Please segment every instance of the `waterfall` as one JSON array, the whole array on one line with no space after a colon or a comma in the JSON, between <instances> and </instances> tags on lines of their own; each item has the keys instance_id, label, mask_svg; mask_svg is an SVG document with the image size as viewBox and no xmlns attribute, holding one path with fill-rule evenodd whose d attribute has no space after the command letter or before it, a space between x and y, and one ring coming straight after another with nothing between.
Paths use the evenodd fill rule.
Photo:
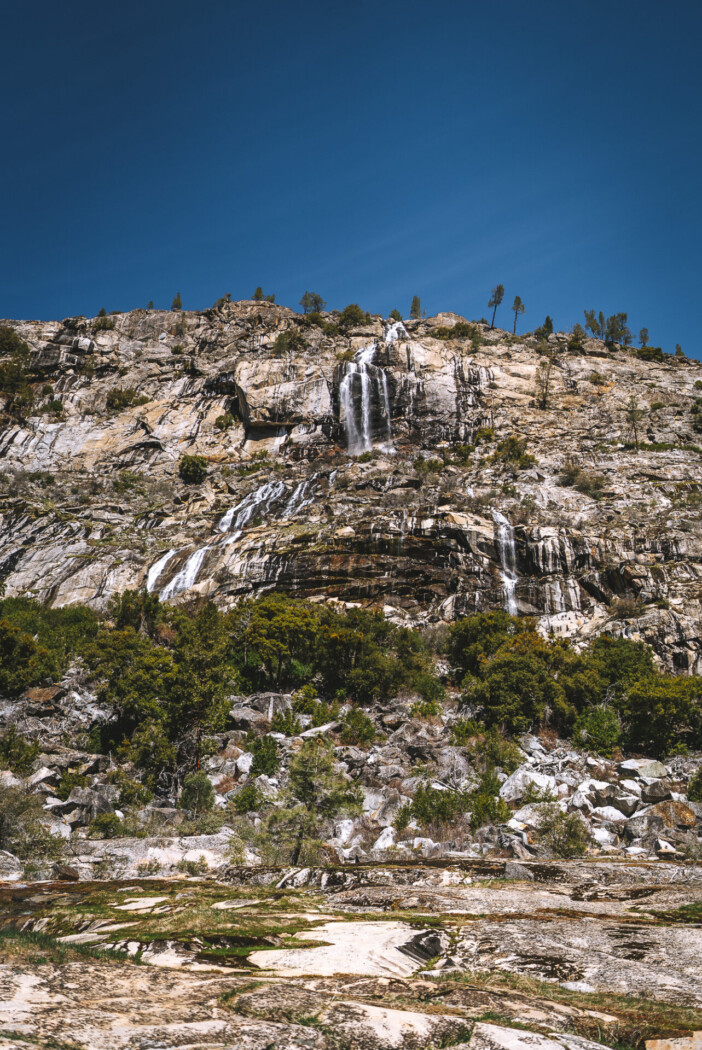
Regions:
<instances>
[{"instance_id":1,"label":"waterfall","mask_svg":"<svg viewBox=\"0 0 702 1050\"><path fill-rule=\"evenodd\" d=\"M357 455L371 450L373 443L373 415L382 417L385 440L390 441L392 437L391 412L387 376L383 368L373 363L379 345L375 342L355 352L354 360L345 365L339 391L341 420L346 434L347 448L350 455ZM385 344L390 346L398 337L399 329L405 327L398 321L386 329Z\"/></svg>"},{"instance_id":2,"label":"waterfall","mask_svg":"<svg viewBox=\"0 0 702 1050\"><path fill-rule=\"evenodd\" d=\"M266 483L250 493L234 507L229 510L224 514L219 523L219 529L223 532L232 531L239 534L245 526L255 515L257 511L267 512L272 504L282 496L285 491L285 485L280 481Z\"/></svg>"},{"instance_id":3,"label":"waterfall","mask_svg":"<svg viewBox=\"0 0 702 1050\"><path fill-rule=\"evenodd\" d=\"M502 569L501 573L505 597L505 607L509 614L514 616L518 614L518 608L515 596L515 592L518 579L516 568L516 551L514 535L514 530L507 519L499 511L493 511L493 518L498 527L497 534L497 545Z\"/></svg>"},{"instance_id":4,"label":"waterfall","mask_svg":"<svg viewBox=\"0 0 702 1050\"><path fill-rule=\"evenodd\" d=\"M194 585L206 553L211 548L207 546L195 551L187 560L182 568L164 588L160 594L160 600L164 601L183 591L187 590Z\"/></svg>"},{"instance_id":5,"label":"waterfall","mask_svg":"<svg viewBox=\"0 0 702 1050\"><path fill-rule=\"evenodd\" d=\"M301 482L297 485L283 511L282 516L283 519L289 518L298 511L312 503L314 498L314 493L316 489L316 481L318 474L314 473L312 477L306 480Z\"/></svg>"},{"instance_id":6,"label":"waterfall","mask_svg":"<svg viewBox=\"0 0 702 1050\"><path fill-rule=\"evenodd\" d=\"M156 582L162 573L167 563L176 552L176 549L171 549L163 555L149 568L146 581L146 589L149 594L154 590Z\"/></svg>"}]
</instances>

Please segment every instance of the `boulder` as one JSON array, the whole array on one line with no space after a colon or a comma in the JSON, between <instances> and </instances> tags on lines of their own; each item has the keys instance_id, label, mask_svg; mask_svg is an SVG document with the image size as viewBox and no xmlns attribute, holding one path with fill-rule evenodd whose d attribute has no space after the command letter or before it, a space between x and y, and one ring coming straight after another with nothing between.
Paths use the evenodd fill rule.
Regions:
<instances>
[{"instance_id":1,"label":"boulder","mask_svg":"<svg viewBox=\"0 0 702 1050\"><path fill-rule=\"evenodd\" d=\"M642 801L648 803L655 803L671 799L671 791L667 782L657 779L643 784L641 795Z\"/></svg>"},{"instance_id":2,"label":"boulder","mask_svg":"<svg viewBox=\"0 0 702 1050\"><path fill-rule=\"evenodd\" d=\"M0 881L17 881L22 877L23 871L23 866L21 861L14 855L4 850L0 850Z\"/></svg>"},{"instance_id":3,"label":"boulder","mask_svg":"<svg viewBox=\"0 0 702 1050\"><path fill-rule=\"evenodd\" d=\"M619 764L618 769L619 773L624 776L630 778L640 778L644 777L655 778L660 778L665 776L667 772L665 766L661 762L651 759L629 759Z\"/></svg>"},{"instance_id":4,"label":"boulder","mask_svg":"<svg viewBox=\"0 0 702 1050\"><path fill-rule=\"evenodd\" d=\"M652 806L649 812L661 818L663 825L667 828L694 828L697 824L697 815L691 807L679 801L664 801Z\"/></svg>"},{"instance_id":5,"label":"boulder","mask_svg":"<svg viewBox=\"0 0 702 1050\"><path fill-rule=\"evenodd\" d=\"M516 802L520 800L530 791L536 791L555 795L557 786L555 777L547 774L541 773L523 764L501 785L499 795L506 802Z\"/></svg>"}]
</instances>

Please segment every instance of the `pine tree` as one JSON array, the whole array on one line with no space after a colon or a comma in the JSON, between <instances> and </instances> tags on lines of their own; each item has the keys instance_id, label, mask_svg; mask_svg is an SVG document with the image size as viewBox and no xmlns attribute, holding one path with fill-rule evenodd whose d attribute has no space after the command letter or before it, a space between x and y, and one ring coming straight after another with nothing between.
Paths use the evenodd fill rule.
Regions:
<instances>
[{"instance_id":1,"label":"pine tree","mask_svg":"<svg viewBox=\"0 0 702 1050\"><path fill-rule=\"evenodd\" d=\"M644 327L640 331L639 336L640 346L643 348L649 345L649 334L648 329Z\"/></svg>"},{"instance_id":2,"label":"pine tree","mask_svg":"<svg viewBox=\"0 0 702 1050\"><path fill-rule=\"evenodd\" d=\"M261 286L258 286L255 291L253 295L253 300L258 301L264 301L265 297Z\"/></svg>"},{"instance_id":3,"label":"pine tree","mask_svg":"<svg viewBox=\"0 0 702 1050\"><path fill-rule=\"evenodd\" d=\"M415 319L421 318L422 314L421 301L419 296L415 295L412 300L411 304L410 313L410 318Z\"/></svg>"},{"instance_id":4,"label":"pine tree","mask_svg":"<svg viewBox=\"0 0 702 1050\"><path fill-rule=\"evenodd\" d=\"M182 301L181 296L179 291L174 298L172 302L171 309L174 310L182 310Z\"/></svg>"},{"instance_id":5,"label":"pine tree","mask_svg":"<svg viewBox=\"0 0 702 1050\"><path fill-rule=\"evenodd\" d=\"M105 317L107 316L107 312L105 308L103 306L98 313L97 317Z\"/></svg>"},{"instance_id":6,"label":"pine tree","mask_svg":"<svg viewBox=\"0 0 702 1050\"><path fill-rule=\"evenodd\" d=\"M399 310L393 309L390 313L389 317L395 321L402 321L402 316Z\"/></svg>"},{"instance_id":7,"label":"pine tree","mask_svg":"<svg viewBox=\"0 0 702 1050\"><path fill-rule=\"evenodd\" d=\"M327 305L322 296L317 293L311 293L306 290L300 301L304 314L313 313L321 313Z\"/></svg>"},{"instance_id":8,"label":"pine tree","mask_svg":"<svg viewBox=\"0 0 702 1050\"><path fill-rule=\"evenodd\" d=\"M637 398L632 394L625 408L625 418L628 424L630 433L633 437L635 447L638 451L639 446L638 425L640 421L644 418L645 412L639 407Z\"/></svg>"},{"instance_id":9,"label":"pine tree","mask_svg":"<svg viewBox=\"0 0 702 1050\"><path fill-rule=\"evenodd\" d=\"M516 295L512 307L514 314L514 323L513 334L516 334L517 323L519 314L523 314L525 311L525 307L520 296Z\"/></svg>"},{"instance_id":10,"label":"pine tree","mask_svg":"<svg viewBox=\"0 0 702 1050\"><path fill-rule=\"evenodd\" d=\"M494 324L497 307L503 302L504 296L504 287L502 284L498 284L492 291L488 306L493 308L493 314L491 324L491 329L494 329Z\"/></svg>"}]
</instances>

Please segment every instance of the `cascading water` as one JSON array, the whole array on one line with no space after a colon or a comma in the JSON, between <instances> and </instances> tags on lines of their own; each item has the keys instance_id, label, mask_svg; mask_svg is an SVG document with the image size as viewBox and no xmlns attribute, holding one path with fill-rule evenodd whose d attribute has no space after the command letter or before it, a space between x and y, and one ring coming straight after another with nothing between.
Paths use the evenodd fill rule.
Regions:
<instances>
[{"instance_id":1,"label":"cascading water","mask_svg":"<svg viewBox=\"0 0 702 1050\"><path fill-rule=\"evenodd\" d=\"M187 590L195 584L205 555L211 548L207 546L197 550L188 558L183 567L163 589L160 594L160 600L164 601L183 591Z\"/></svg>"},{"instance_id":2,"label":"cascading water","mask_svg":"<svg viewBox=\"0 0 702 1050\"><path fill-rule=\"evenodd\" d=\"M294 490L282 513L282 518L286 519L292 516L297 512L313 502L316 486L317 472L312 477L299 483Z\"/></svg>"},{"instance_id":3,"label":"cascading water","mask_svg":"<svg viewBox=\"0 0 702 1050\"><path fill-rule=\"evenodd\" d=\"M498 527L497 532L497 545L502 569L501 573L505 597L505 609L511 615L517 615L518 609L515 594L518 578L516 570L516 549L513 528L507 519L499 511L493 511L493 518Z\"/></svg>"},{"instance_id":4,"label":"cascading water","mask_svg":"<svg viewBox=\"0 0 702 1050\"><path fill-rule=\"evenodd\" d=\"M250 520L259 512L267 512L273 503L285 493L285 485L280 481L267 483L248 494L243 500L224 514L219 523L219 529L223 532L232 531L238 535Z\"/></svg>"},{"instance_id":5,"label":"cascading water","mask_svg":"<svg viewBox=\"0 0 702 1050\"><path fill-rule=\"evenodd\" d=\"M356 352L353 361L346 364L339 391L341 421L344 427L349 455L357 455L371 450L374 438L380 437L377 421L382 421L383 439L389 442L392 438L391 408L387 376L385 370L374 362L379 343L374 342ZM385 330L384 343L390 347L402 334L408 336L402 322L394 322Z\"/></svg>"},{"instance_id":6,"label":"cascading water","mask_svg":"<svg viewBox=\"0 0 702 1050\"><path fill-rule=\"evenodd\" d=\"M149 568L146 581L146 589L149 594L155 589L155 585L158 579L161 575L166 565L176 552L176 549L171 549L163 555Z\"/></svg>"}]
</instances>

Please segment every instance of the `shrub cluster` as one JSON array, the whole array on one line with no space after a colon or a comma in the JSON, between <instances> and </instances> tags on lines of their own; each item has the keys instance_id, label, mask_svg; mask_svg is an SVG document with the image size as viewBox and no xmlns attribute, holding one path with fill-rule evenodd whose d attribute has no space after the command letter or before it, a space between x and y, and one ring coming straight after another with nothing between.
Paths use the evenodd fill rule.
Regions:
<instances>
[{"instance_id":1,"label":"shrub cluster","mask_svg":"<svg viewBox=\"0 0 702 1050\"><path fill-rule=\"evenodd\" d=\"M462 686L464 703L480 714L485 724L509 734L550 725L564 735L574 734L594 750L611 752L619 746L653 755L665 755L675 746L702 747L702 678L668 675L655 668L650 649L642 643L604 635L595 639L586 650L577 653L565 640L545 639L535 630L535 622L527 618L517 619L504 612L475 614L450 626L447 651Z\"/></svg>"}]
</instances>

